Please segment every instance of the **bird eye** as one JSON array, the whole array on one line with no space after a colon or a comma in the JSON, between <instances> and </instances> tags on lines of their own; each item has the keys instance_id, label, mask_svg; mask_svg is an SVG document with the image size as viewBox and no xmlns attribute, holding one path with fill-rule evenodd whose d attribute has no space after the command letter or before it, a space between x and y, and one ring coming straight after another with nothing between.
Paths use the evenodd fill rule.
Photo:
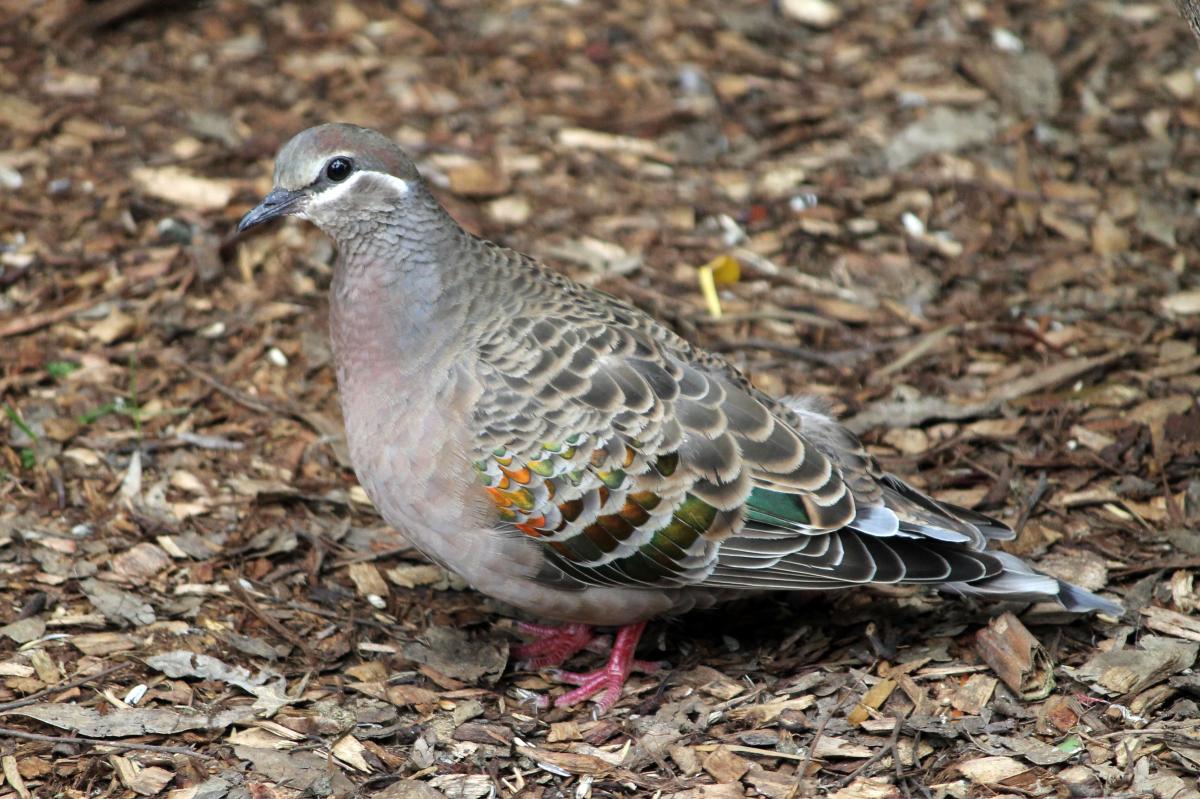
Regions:
<instances>
[{"instance_id":1,"label":"bird eye","mask_svg":"<svg viewBox=\"0 0 1200 799\"><path fill-rule=\"evenodd\" d=\"M335 157L328 162L325 169L325 175L330 181L337 182L341 182L350 176L353 170L352 162L348 158L342 157Z\"/></svg>"}]
</instances>

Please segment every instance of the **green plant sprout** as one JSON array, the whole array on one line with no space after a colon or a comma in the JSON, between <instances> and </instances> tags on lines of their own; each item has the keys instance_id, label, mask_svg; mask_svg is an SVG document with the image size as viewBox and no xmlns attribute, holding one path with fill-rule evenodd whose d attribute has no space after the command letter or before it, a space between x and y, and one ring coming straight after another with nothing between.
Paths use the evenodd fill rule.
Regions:
<instances>
[{"instance_id":1,"label":"green plant sprout","mask_svg":"<svg viewBox=\"0 0 1200 799\"><path fill-rule=\"evenodd\" d=\"M23 419L17 411L11 404L6 404L5 409L6 414L13 424L23 432L36 445L39 437L36 433ZM36 453L34 447L24 447L19 450L19 455L23 469L32 469L36 464Z\"/></svg>"},{"instance_id":2,"label":"green plant sprout","mask_svg":"<svg viewBox=\"0 0 1200 799\"><path fill-rule=\"evenodd\" d=\"M130 354L128 369L130 374L128 394L117 398L79 416L78 421L84 425L89 425L108 415L113 413L125 416L132 420L137 438L142 439L142 422L160 415L185 415L189 410L185 408L173 408L150 412L144 409L138 399L138 364L136 354Z\"/></svg>"}]
</instances>

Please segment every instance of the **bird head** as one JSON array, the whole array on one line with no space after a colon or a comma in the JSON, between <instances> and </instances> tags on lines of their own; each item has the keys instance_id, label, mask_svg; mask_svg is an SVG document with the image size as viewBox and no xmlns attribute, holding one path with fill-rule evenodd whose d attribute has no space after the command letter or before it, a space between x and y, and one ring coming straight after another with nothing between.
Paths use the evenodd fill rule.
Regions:
<instances>
[{"instance_id":1,"label":"bird head","mask_svg":"<svg viewBox=\"0 0 1200 799\"><path fill-rule=\"evenodd\" d=\"M421 184L419 173L410 158L392 141L377 131L345 123L329 123L307 129L296 135L280 150L275 163L274 188L258 205L243 217L238 226L239 233L277 217L292 215L309 220L337 239L341 233L359 229L365 218L401 214Z\"/></svg>"}]
</instances>

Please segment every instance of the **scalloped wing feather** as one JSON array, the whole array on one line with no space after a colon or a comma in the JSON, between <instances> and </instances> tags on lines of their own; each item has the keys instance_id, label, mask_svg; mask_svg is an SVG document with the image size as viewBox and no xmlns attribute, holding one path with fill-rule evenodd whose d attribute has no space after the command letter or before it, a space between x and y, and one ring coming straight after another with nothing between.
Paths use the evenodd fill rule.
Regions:
<instances>
[{"instance_id":1,"label":"scalloped wing feather","mask_svg":"<svg viewBox=\"0 0 1200 799\"><path fill-rule=\"evenodd\" d=\"M606 295L582 287L514 253L480 242L479 258L506 259L519 303L481 339L479 377L485 392L475 407L476 468L504 526L541 544L548 570L557 584L805 590L871 583L948 583L965 594L1049 587L985 548L990 540L1012 537L1008 527L981 514L940 503L880 470L856 438L808 400L777 401L759 393L725 360L695 349L654 320Z\"/></svg>"}]
</instances>

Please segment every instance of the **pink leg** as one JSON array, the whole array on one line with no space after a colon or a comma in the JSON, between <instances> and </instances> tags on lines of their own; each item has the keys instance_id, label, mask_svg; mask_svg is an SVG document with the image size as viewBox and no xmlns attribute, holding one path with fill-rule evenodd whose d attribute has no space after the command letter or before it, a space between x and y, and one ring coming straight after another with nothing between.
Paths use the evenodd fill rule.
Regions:
<instances>
[{"instance_id":1,"label":"pink leg","mask_svg":"<svg viewBox=\"0 0 1200 799\"><path fill-rule=\"evenodd\" d=\"M597 638L587 624L569 624L558 627L520 622L517 626L518 632L532 636L534 640L514 647L512 651L513 655L526 668L538 669L550 666L558 666L591 644Z\"/></svg>"},{"instance_id":2,"label":"pink leg","mask_svg":"<svg viewBox=\"0 0 1200 799\"><path fill-rule=\"evenodd\" d=\"M645 672L652 672L662 667L659 663L635 660L634 656L638 642L645 628L645 622L620 627L607 664L601 669L588 673L560 672L556 675L559 680L580 686L555 699L555 707L566 707L583 701L597 694L602 694L598 700L599 711L603 713L612 708L619 699L624 683L633 669Z\"/></svg>"}]
</instances>

